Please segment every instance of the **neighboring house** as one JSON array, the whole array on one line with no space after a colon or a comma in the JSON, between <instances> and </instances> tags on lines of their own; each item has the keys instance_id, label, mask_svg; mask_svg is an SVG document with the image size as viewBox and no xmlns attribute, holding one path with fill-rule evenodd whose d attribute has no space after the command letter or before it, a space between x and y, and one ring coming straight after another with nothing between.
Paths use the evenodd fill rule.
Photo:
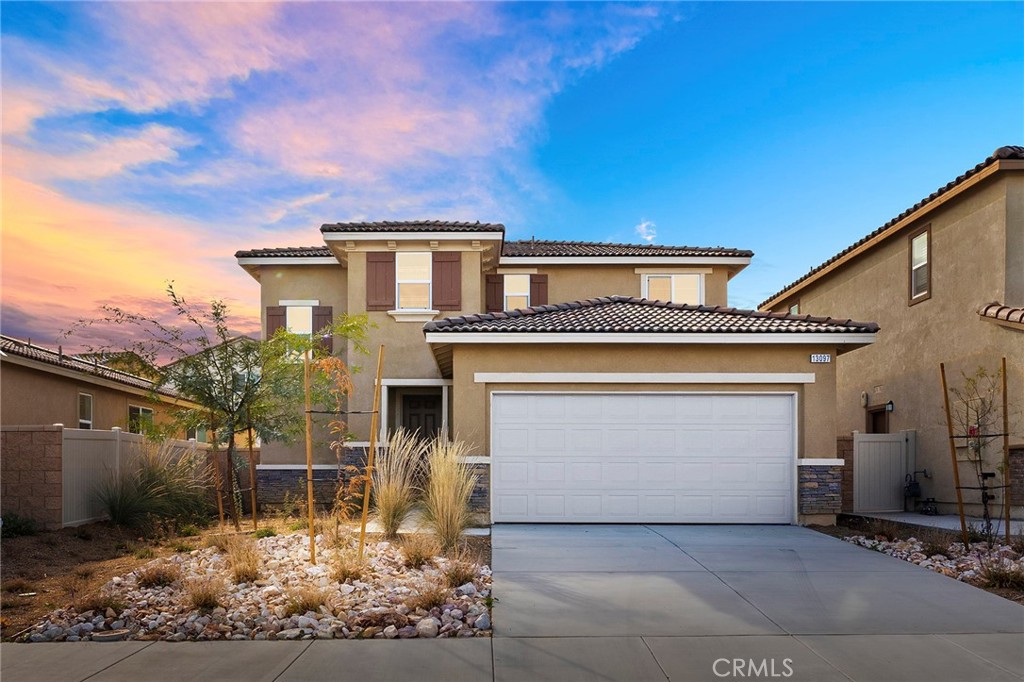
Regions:
<instances>
[{"instance_id":1,"label":"neighboring house","mask_svg":"<svg viewBox=\"0 0 1024 682\"><path fill-rule=\"evenodd\" d=\"M835 355L872 343L876 324L728 309L727 283L749 263L753 253L734 249L530 240L506 241L502 224L431 222L330 223L320 228L326 246L239 251L237 262L261 284L264 335L282 328L312 334L341 312L369 314L371 349L386 345L381 433L400 427L450 434L471 444L481 483L476 499L494 521L761 522L830 521L838 509L841 460L836 460ZM303 448L263 444L260 490L295 489L305 481ZM365 370L356 374L352 410L369 410L373 398L374 360L327 340L333 351ZM368 443L369 415L351 415L353 458L359 462ZM322 430L315 456L319 467L332 470L335 457L323 443Z\"/></svg>"},{"instance_id":2,"label":"neighboring house","mask_svg":"<svg viewBox=\"0 0 1024 682\"><path fill-rule=\"evenodd\" d=\"M105 366L96 360L91 362L64 353L61 348L54 350L4 335L0 339L0 422L4 426L15 426L63 424L66 428L97 429L105 430L117 427L130 432L140 433L153 423L159 424L178 400L170 391L153 394L153 383L147 379Z\"/></svg>"},{"instance_id":3,"label":"neighboring house","mask_svg":"<svg viewBox=\"0 0 1024 682\"><path fill-rule=\"evenodd\" d=\"M961 372L971 375L981 366L991 373L998 370L1001 358L1006 357L1011 422L1012 476L1017 481L1016 504L1024 503L1024 427L1021 411L1024 403L1024 297L1024 147L1002 147L982 162L760 304L761 310L817 315L824 313L877 320L882 330L873 346L838 359L837 434L916 432L916 470L927 469L929 478L919 476L923 497L936 498L940 512L954 512L956 499L938 363L945 363L950 386L963 384ZM959 447L961 486L978 486L972 467L966 460L966 447ZM985 469L996 472L1002 457L1001 437L991 445ZM971 512L980 514L977 491L964 491Z\"/></svg>"}]
</instances>

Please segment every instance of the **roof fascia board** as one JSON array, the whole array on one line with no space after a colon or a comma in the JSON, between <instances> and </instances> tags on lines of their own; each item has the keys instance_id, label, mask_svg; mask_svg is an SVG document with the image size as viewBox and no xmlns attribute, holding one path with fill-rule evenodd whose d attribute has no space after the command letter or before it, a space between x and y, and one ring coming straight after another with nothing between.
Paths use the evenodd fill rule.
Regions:
<instances>
[{"instance_id":1,"label":"roof fascia board","mask_svg":"<svg viewBox=\"0 0 1024 682\"><path fill-rule=\"evenodd\" d=\"M550 384L560 383L623 384L712 384L721 383L744 384L815 384L815 373L716 373L712 372L682 373L582 373L570 372L566 373L554 372L549 373L519 372L498 373L476 372L474 376L474 383L527 383Z\"/></svg>"},{"instance_id":2,"label":"roof fascia board","mask_svg":"<svg viewBox=\"0 0 1024 682\"><path fill-rule=\"evenodd\" d=\"M645 333L633 334L611 333L514 333L492 332L425 332L427 343L448 344L492 343L497 344L742 344L801 345L848 344L863 345L874 343L875 333L797 332L750 333Z\"/></svg>"},{"instance_id":3,"label":"roof fascia board","mask_svg":"<svg viewBox=\"0 0 1024 682\"><path fill-rule=\"evenodd\" d=\"M191 404L189 401L159 393L154 393L142 388L123 383L87 372L51 364L46 362L9 353L4 356L4 362L8 362L100 386L148 398L154 395L162 402L170 403Z\"/></svg>"},{"instance_id":4,"label":"roof fascia board","mask_svg":"<svg viewBox=\"0 0 1024 682\"><path fill-rule=\"evenodd\" d=\"M237 261L240 266L253 265L340 265L339 261L333 256L327 257L319 256L315 257L301 256L274 256L272 257L249 257L237 258Z\"/></svg>"},{"instance_id":5,"label":"roof fascia board","mask_svg":"<svg viewBox=\"0 0 1024 682\"><path fill-rule=\"evenodd\" d=\"M1001 170L1024 169L1024 160L999 160L962 183L918 209L871 239L797 284L779 293L760 307L761 310L768 310L790 297L800 292L838 268L917 221Z\"/></svg>"},{"instance_id":6,"label":"roof fascia board","mask_svg":"<svg viewBox=\"0 0 1024 682\"><path fill-rule=\"evenodd\" d=\"M322 236L325 242L336 241L485 241L502 241L503 233L498 231L488 232L453 232L435 231L431 232L393 231L377 231L375 232L323 232Z\"/></svg>"},{"instance_id":7,"label":"roof fascia board","mask_svg":"<svg viewBox=\"0 0 1024 682\"><path fill-rule=\"evenodd\" d=\"M498 264L502 266L533 265L633 265L641 264L692 265L749 265L752 259L748 257L716 256L556 256L501 256Z\"/></svg>"}]
</instances>

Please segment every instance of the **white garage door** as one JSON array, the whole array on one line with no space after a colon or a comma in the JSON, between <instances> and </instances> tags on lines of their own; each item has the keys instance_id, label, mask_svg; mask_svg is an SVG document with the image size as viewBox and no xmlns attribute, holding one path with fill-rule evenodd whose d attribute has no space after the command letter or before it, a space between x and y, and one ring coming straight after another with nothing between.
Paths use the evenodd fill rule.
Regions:
<instances>
[{"instance_id":1,"label":"white garage door","mask_svg":"<svg viewBox=\"0 0 1024 682\"><path fill-rule=\"evenodd\" d=\"M794 515L793 490L794 456L794 398L789 395L753 394L507 393L492 393L492 517L495 522L589 522L792 523Z\"/></svg>"}]
</instances>

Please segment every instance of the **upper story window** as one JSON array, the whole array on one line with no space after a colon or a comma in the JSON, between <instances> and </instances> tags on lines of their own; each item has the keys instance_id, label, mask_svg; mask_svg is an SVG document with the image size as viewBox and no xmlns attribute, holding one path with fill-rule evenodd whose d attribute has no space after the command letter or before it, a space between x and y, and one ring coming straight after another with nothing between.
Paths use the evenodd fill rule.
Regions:
<instances>
[{"instance_id":1,"label":"upper story window","mask_svg":"<svg viewBox=\"0 0 1024 682\"><path fill-rule=\"evenodd\" d=\"M313 328L313 310L312 306L300 305L302 306L286 306L286 328L288 332L305 336L312 336Z\"/></svg>"},{"instance_id":2,"label":"upper story window","mask_svg":"<svg viewBox=\"0 0 1024 682\"><path fill-rule=\"evenodd\" d=\"M503 310L510 310L526 308L530 306L530 274L506 274L504 277L504 305Z\"/></svg>"},{"instance_id":3,"label":"upper story window","mask_svg":"<svg viewBox=\"0 0 1024 682\"><path fill-rule=\"evenodd\" d=\"M395 254L396 290L396 308L400 310L429 310L431 306L432 262L431 253L409 252L400 252Z\"/></svg>"},{"instance_id":4,"label":"upper story window","mask_svg":"<svg viewBox=\"0 0 1024 682\"><path fill-rule=\"evenodd\" d=\"M309 337L316 333L321 333L333 323L333 306L321 306L319 300L281 300L277 306L268 306L266 310L267 329L266 338L272 337L279 329L283 328L291 333ZM333 341L330 335L318 336L317 341L327 353L333 352Z\"/></svg>"},{"instance_id":5,"label":"upper story window","mask_svg":"<svg viewBox=\"0 0 1024 682\"><path fill-rule=\"evenodd\" d=\"M791 305L788 310L789 314L796 315L800 314L800 306L799 302L798 302Z\"/></svg>"},{"instance_id":6,"label":"upper story window","mask_svg":"<svg viewBox=\"0 0 1024 682\"><path fill-rule=\"evenodd\" d=\"M128 410L128 431L132 433L142 434L151 429L153 425L153 410L149 408L139 406L129 405Z\"/></svg>"},{"instance_id":7,"label":"upper story window","mask_svg":"<svg viewBox=\"0 0 1024 682\"><path fill-rule=\"evenodd\" d=\"M79 411L78 426L79 429L93 429L93 396L90 394L80 393L78 397L78 413Z\"/></svg>"},{"instance_id":8,"label":"upper story window","mask_svg":"<svg viewBox=\"0 0 1024 682\"><path fill-rule=\"evenodd\" d=\"M703 276L699 274L685 273L683 274L646 274L642 276L642 297L650 300L669 301L676 303L699 305L704 303Z\"/></svg>"},{"instance_id":9,"label":"upper story window","mask_svg":"<svg viewBox=\"0 0 1024 682\"><path fill-rule=\"evenodd\" d=\"M909 236L909 304L913 304L930 298L931 289L930 260L930 226L927 226Z\"/></svg>"}]
</instances>

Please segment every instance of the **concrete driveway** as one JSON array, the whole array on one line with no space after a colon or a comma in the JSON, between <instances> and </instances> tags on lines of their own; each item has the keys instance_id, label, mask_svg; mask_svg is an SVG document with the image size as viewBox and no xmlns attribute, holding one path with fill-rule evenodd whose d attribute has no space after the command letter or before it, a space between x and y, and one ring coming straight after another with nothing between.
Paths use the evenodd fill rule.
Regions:
<instances>
[{"instance_id":1,"label":"concrete driveway","mask_svg":"<svg viewBox=\"0 0 1024 682\"><path fill-rule=\"evenodd\" d=\"M1024 679L1024 607L901 561L802 528L778 526L513 526L493 528L494 635L492 639L275 642L146 642L3 645L0 657L3 681L28 682L199 682L220 681L315 682L330 680L420 680L517 682L621 680L626 682L755 679L880 682L993 682Z\"/></svg>"},{"instance_id":2,"label":"concrete driveway","mask_svg":"<svg viewBox=\"0 0 1024 682\"><path fill-rule=\"evenodd\" d=\"M496 680L710 680L777 677L794 680L1019 680L1024 670L1024 607L908 563L802 528L787 526L570 526L514 525L493 528L494 606L494 663Z\"/></svg>"}]
</instances>

